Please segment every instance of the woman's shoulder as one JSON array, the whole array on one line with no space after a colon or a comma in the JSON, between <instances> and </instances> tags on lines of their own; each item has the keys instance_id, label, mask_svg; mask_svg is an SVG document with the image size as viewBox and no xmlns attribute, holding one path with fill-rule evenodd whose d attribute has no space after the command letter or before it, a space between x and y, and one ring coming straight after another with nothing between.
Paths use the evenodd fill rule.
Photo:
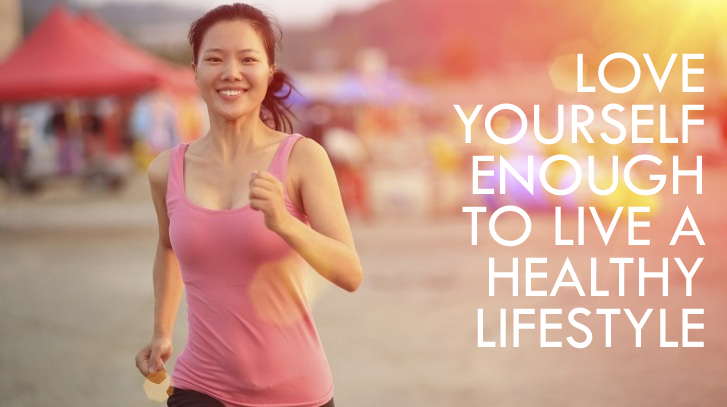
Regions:
<instances>
[{"instance_id":1,"label":"woman's shoulder","mask_svg":"<svg viewBox=\"0 0 727 407\"><path fill-rule=\"evenodd\" d=\"M150 163L147 169L147 173L149 181L152 187L161 191L165 191L166 187L171 159L171 154L174 147L161 151Z\"/></svg>"},{"instance_id":2,"label":"woman's shoulder","mask_svg":"<svg viewBox=\"0 0 727 407\"><path fill-rule=\"evenodd\" d=\"M288 175L291 179L295 188L299 190L303 184L319 184L324 183L330 179L335 179L333 168L325 149L319 143L312 139L304 137L300 137L294 145L289 157L288 166Z\"/></svg>"},{"instance_id":3,"label":"woman's shoulder","mask_svg":"<svg viewBox=\"0 0 727 407\"><path fill-rule=\"evenodd\" d=\"M322 163L329 161L328 155L323 147L317 142L311 139L301 135L297 141L294 144L289 157L290 164L295 165L310 166L311 164Z\"/></svg>"}]
</instances>

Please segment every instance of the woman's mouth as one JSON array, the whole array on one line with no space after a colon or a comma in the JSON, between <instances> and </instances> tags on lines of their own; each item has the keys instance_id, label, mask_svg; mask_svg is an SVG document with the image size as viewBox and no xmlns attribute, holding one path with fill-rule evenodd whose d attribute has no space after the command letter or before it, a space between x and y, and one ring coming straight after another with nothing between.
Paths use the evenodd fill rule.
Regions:
<instances>
[{"instance_id":1,"label":"woman's mouth","mask_svg":"<svg viewBox=\"0 0 727 407\"><path fill-rule=\"evenodd\" d=\"M218 94L222 96L223 99L234 99L236 98L247 91L248 90L242 89L222 89L217 91Z\"/></svg>"}]
</instances>

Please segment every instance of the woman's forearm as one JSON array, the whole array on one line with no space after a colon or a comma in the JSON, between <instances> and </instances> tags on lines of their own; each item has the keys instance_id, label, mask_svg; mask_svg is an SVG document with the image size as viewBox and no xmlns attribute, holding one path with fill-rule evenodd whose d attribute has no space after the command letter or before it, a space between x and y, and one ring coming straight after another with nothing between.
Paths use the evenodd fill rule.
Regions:
<instances>
[{"instance_id":1,"label":"woman's forearm","mask_svg":"<svg viewBox=\"0 0 727 407\"><path fill-rule=\"evenodd\" d=\"M153 270L154 300L154 322L153 337L172 337L174 325L184 287L177 259L171 248L158 243Z\"/></svg>"},{"instance_id":2,"label":"woman's forearm","mask_svg":"<svg viewBox=\"0 0 727 407\"><path fill-rule=\"evenodd\" d=\"M295 217L291 216L278 233L283 239L307 261L309 265L327 280L350 292L355 291L361 283L362 277L362 269L359 257L354 250L337 240L321 234Z\"/></svg>"}]
</instances>

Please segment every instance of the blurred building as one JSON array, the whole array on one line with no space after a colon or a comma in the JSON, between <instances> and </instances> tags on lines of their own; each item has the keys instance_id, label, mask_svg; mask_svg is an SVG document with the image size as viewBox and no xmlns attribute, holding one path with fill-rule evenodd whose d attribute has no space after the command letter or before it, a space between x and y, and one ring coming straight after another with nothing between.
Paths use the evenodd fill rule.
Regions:
<instances>
[{"instance_id":1,"label":"blurred building","mask_svg":"<svg viewBox=\"0 0 727 407\"><path fill-rule=\"evenodd\" d=\"M135 27L127 32L133 42L142 46L148 49L156 49L171 52L188 47L187 40L187 35L190 24L186 21L166 21L146 24L139 23Z\"/></svg>"},{"instance_id":2,"label":"blurred building","mask_svg":"<svg viewBox=\"0 0 727 407\"><path fill-rule=\"evenodd\" d=\"M6 58L16 46L20 43L22 34L22 20L21 5L19 0L0 0L0 61Z\"/></svg>"}]
</instances>

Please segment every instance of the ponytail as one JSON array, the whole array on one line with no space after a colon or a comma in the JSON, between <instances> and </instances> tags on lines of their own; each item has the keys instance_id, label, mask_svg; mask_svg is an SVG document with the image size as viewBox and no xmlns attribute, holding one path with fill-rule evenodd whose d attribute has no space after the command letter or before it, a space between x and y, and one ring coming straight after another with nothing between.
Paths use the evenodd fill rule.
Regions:
<instances>
[{"instance_id":1,"label":"ponytail","mask_svg":"<svg viewBox=\"0 0 727 407\"><path fill-rule=\"evenodd\" d=\"M292 83L290 76L281 70L276 70L268 87L267 92L263 101L260 115L261 119L277 131L288 132L293 132L293 127L291 117L298 119L285 102L292 92L296 90Z\"/></svg>"}]
</instances>

